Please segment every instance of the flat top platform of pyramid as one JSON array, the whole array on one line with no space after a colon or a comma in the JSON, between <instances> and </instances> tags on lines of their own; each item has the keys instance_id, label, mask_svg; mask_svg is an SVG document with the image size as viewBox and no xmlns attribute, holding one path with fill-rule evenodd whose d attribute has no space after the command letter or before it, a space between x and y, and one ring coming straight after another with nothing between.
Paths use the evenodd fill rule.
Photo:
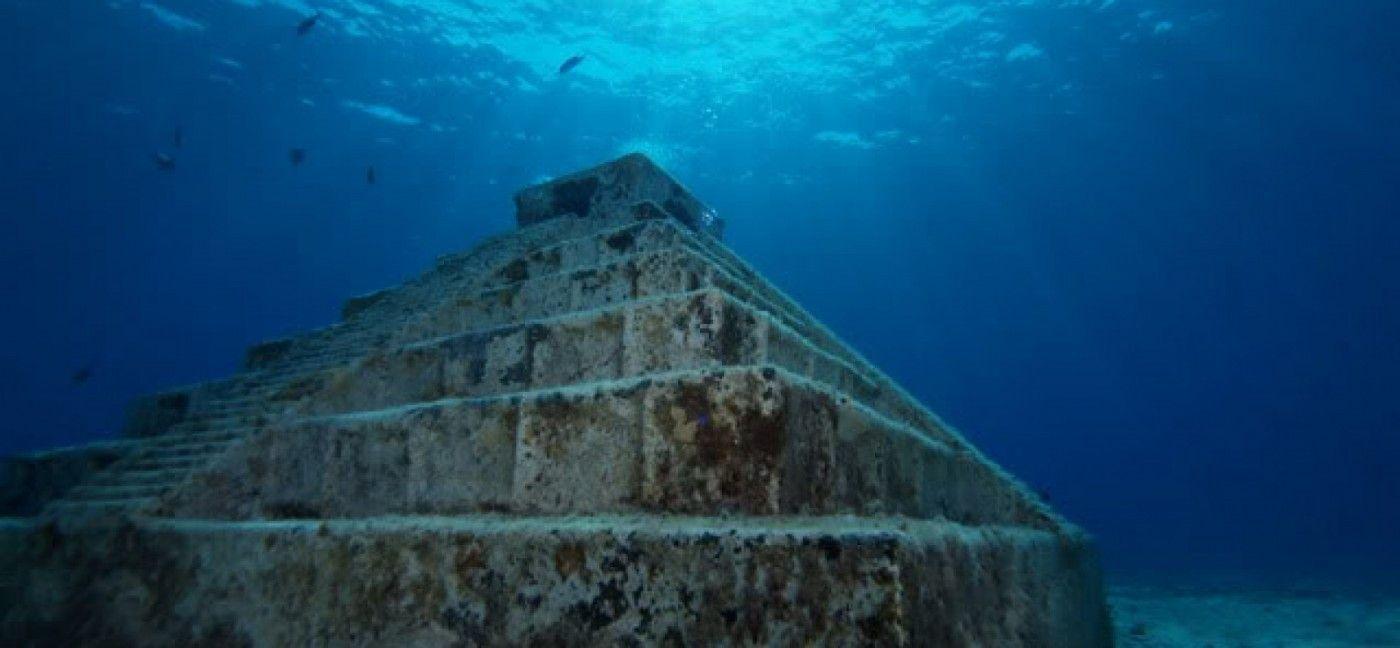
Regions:
<instances>
[{"instance_id":1,"label":"flat top platform of pyramid","mask_svg":"<svg viewBox=\"0 0 1400 648\"><path fill-rule=\"evenodd\" d=\"M668 216L697 231L706 233L717 239L722 238L724 222L672 177L642 154L634 153L601 165L523 189L515 195L518 225L524 227L562 216L584 217L604 213L645 201L652 202Z\"/></svg>"},{"instance_id":2,"label":"flat top platform of pyramid","mask_svg":"<svg viewBox=\"0 0 1400 648\"><path fill-rule=\"evenodd\" d=\"M408 628L426 628L492 645L561 639L571 643L658 642L672 631L691 642L785 643L791 641L926 643L917 637L946 637L942 644L1103 645L1108 632L1101 585L1089 540L719 242L724 222L646 157L633 155L523 190L515 197L519 228L440 260L411 282L347 300L340 323L252 347L237 375L144 397L133 404L122 441L10 460L0 505L34 520L10 527L16 538L54 527L88 539L67 545L124 565L103 529L131 527L170 565L201 565L179 594L149 583L152 596L213 597L220 605L182 608L159 627L207 627L217 610L237 612L239 631L264 643L318 643L354 627L383 641L415 640ZM285 601L283 568L309 561L322 569L292 589L356 588L402 569L429 574L434 603L377 616L384 628L338 614L337 601L311 596ZM325 563L339 548L371 542L459 561L452 570L401 564L398 548L380 563ZM153 612L114 605L99 615L122 627L149 630ZM270 580L253 582L203 558L215 547L243 567L263 564ZM69 564L43 552L17 561L44 575ZM267 615L269 599L318 621L306 625ZM461 572L468 555L495 580L479 582ZM619 602L608 593L618 577L637 589ZM73 600L107 596L89 577ZM713 553L716 537L747 538L720 553ZM588 615L573 617L580 596L594 601ZM39 615L21 594L13 609ZM828 614L847 615L845 625L815 620Z\"/></svg>"}]
</instances>

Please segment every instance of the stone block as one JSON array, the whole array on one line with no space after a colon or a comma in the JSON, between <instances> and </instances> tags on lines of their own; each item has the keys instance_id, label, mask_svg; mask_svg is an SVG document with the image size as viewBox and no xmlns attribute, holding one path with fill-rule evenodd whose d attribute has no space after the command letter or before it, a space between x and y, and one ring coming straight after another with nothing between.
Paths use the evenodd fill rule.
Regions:
<instances>
[{"instance_id":1,"label":"stone block","mask_svg":"<svg viewBox=\"0 0 1400 648\"><path fill-rule=\"evenodd\" d=\"M430 406L407 407L373 414L326 417L264 432L190 479L189 484L166 497L157 508L161 516L218 519L295 519L504 510L510 508L520 403L513 398L479 401L446 401Z\"/></svg>"},{"instance_id":2,"label":"stone block","mask_svg":"<svg viewBox=\"0 0 1400 648\"><path fill-rule=\"evenodd\" d=\"M550 387L623 378L623 337L625 310L615 309L610 311L601 311L581 317L567 318L545 324L539 323L531 326L533 365L531 383L534 388Z\"/></svg>"},{"instance_id":3,"label":"stone block","mask_svg":"<svg viewBox=\"0 0 1400 648\"><path fill-rule=\"evenodd\" d=\"M520 411L519 402L513 398L483 401L479 406L426 408L417 412L412 423L406 426L408 441L407 510L416 513L451 514L478 511L508 510L511 506L513 478Z\"/></svg>"},{"instance_id":4,"label":"stone block","mask_svg":"<svg viewBox=\"0 0 1400 648\"><path fill-rule=\"evenodd\" d=\"M690 228L721 239L724 223L711 210L696 199L674 179L643 155L634 153L604 164L523 189L515 195L517 222L521 228L564 216L581 218L600 217L617 210L630 209L632 205L650 201L661 211Z\"/></svg>"},{"instance_id":5,"label":"stone block","mask_svg":"<svg viewBox=\"0 0 1400 648\"><path fill-rule=\"evenodd\" d=\"M445 349L436 345L417 345L390 352L374 352L349 366L327 372L323 380L308 382L312 389L306 394L297 397L305 403L300 409L303 414L315 415L373 409L392 403L397 404L436 400L446 395L446 364Z\"/></svg>"},{"instance_id":6,"label":"stone block","mask_svg":"<svg viewBox=\"0 0 1400 648\"><path fill-rule=\"evenodd\" d=\"M637 254L652 253L695 244L680 233L678 226L667 222L642 222L598 231L545 248L529 250L505 262L492 271L484 287L497 287L561 273L578 271L617 263Z\"/></svg>"},{"instance_id":7,"label":"stone block","mask_svg":"<svg viewBox=\"0 0 1400 648\"><path fill-rule=\"evenodd\" d=\"M644 471L642 500L649 509L689 513L732 512L750 514L775 514L780 512L779 488L781 468L789 438L785 401L786 392L772 369L761 372L717 372L699 379L688 378L656 383L649 387L644 398L642 447Z\"/></svg>"},{"instance_id":8,"label":"stone block","mask_svg":"<svg viewBox=\"0 0 1400 648\"><path fill-rule=\"evenodd\" d=\"M639 422L638 397L636 390L569 390L526 400L521 407L521 422L515 458L514 502L516 510L536 512L609 512L633 508L637 499L639 468L637 459Z\"/></svg>"},{"instance_id":9,"label":"stone block","mask_svg":"<svg viewBox=\"0 0 1400 648\"><path fill-rule=\"evenodd\" d=\"M764 362L763 342L758 315L717 291L704 290L680 295L675 298L642 302L628 309L623 348L625 374L631 376L682 369L692 369L726 365L750 365Z\"/></svg>"}]
</instances>

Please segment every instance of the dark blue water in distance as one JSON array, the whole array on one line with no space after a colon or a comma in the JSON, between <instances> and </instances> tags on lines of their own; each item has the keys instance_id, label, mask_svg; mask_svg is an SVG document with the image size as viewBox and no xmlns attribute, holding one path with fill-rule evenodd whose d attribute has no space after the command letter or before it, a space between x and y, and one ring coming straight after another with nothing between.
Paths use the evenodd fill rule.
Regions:
<instances>
[{"instance_id":1,"label":"dark blue water in distance","mask_svg":"<svg viewBox=\"0 0 1400 648\"><path fill-rule=\"evenodd\" d=\"M1111 577L1171 573L1396 585L1400 578L1400 438L1400 38L1400 2L1353 0L1034 0L887 2L320 0L0 0L0 305L0 452L21 452L111 437L131 396L232 373L250 343L334 322L342 299L405 280L445 254L512 227L514 189L638 149L651 155L729 221L727 243L986 452L1097 536ZM324 16L304 38L293 27L315 9ZM585 61L563 76L558 64L580 52ZM155 152L173 156L174 170L156 169ZM305 148L306 163L292 167L289 148Z\"/></svg>"}]
</instances>

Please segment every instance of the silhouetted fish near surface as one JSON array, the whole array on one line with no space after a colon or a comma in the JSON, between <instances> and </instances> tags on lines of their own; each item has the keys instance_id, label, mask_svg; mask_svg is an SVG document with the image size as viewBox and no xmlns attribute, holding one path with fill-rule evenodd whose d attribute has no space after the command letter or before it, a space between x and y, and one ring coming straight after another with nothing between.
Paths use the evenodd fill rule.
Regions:
<instances>
[{"instance_id":1,"label":"silhouetted fish near surface","mask_svg":"<svg viewBox=\"0 0 1400 648\"><path fill-rule=\"evenodd\" d=\"M570 71L579 65L584 60L585 56L583 55L573 55L561 64L557 72L562 75Z\"/></svg>"},{"instance_id":2,"label":"silhouetted fish near surface","mask_svg":"<svg viewBox=\"0 0 1400 648\"><path fill-rule=\"evenodd\" d=\"M321 12L316 12L298 23L296 30L297 36L304 36L313 29L321 16Z\"/></svg>"},{"instance_id":3,"label":"silhouetted fish near surface","mask_svg":"<svg viewBox=\"0 0 1400 648\"><path fill-rule=\"evenodd\" d=\"M72 376L72 382L75 384L82 384L88 381L92 376L96 368L96 364L94 363L77 369Z\"/></svg>"},{"instance_id":4,"label":"silhouetted fish near surface","mask_svg":"<svg viewBox=\"0 0 1400 648\"><path fill-rule=\"evenodd\" d=\"M306 153L305 149L299 148L293 148L289 150L289 159L292 165L297 166L303 163L306 158Z\"/></svg>"},{"instance_id":5,"label":"silhouetted fish near surface","mask_svg":"<svg viewBox=\"0 0 1400 648\"><path fill-rule=\"evenodd\" d=\"M169 171L174 169L176 165L174 159L169 155L162 152L157 152L153 154L153 161L157 168L163 171Z\"/></svg>"},{"instance_id":6,"label":"silhouetted fish near surface","mask_svg":"<svg viewBox=\"0 0 1400 648\"><path fill-rule=\"evenodd\" d=\"M373 165L367 167L366 173L365 177L366 183L371 185L376 184L377 180L376 169Z\"/></svg>"}]
</instances>

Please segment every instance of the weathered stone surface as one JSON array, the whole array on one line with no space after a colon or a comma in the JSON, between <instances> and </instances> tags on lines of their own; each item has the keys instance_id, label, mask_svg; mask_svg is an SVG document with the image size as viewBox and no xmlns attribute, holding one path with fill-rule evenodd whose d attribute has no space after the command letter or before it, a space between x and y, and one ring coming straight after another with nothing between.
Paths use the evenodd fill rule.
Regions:
<instances>
[{"instance_id":1,"label":"weathered stone surface","mask_svg":"<svg viewBox=\"0 0 1400 648\"><path fill-rule=\"evenodd\" d=\"M548 182L523 189L515 197L518 224L523 228L548 220L570 215L581 218L602 215L618 209L628 209L636 203L650 201L671 217L691 228L718 238L722 237L723 221L696 199L671 176L640 154L631 154L596 167L564 176Z\"/></svg>"},{"instance_id":2,"label":"weathered stone surface","mask_svg":"<svg viewBox=\"0 0 1400 648\"><path fill-rule=\"evenodd\" d=\"M377 305L391 298L393 292L387 288L348 299L342 306L342 319L349 320L371 309Z\"/></svg>"},{"instance_id":3,"label":"weathered stone surface","mask_svg":"<svg viewBox=\"0 0 1400 648\"><path fill-rule=\"evenodd\" d=\"M0 516L30 516L38 514L46 503L61 496L75 486L88 480L129 452L129 445L119 442L96 444L0 459Z\"/></svg>"},{"instance_id":4,"label":"weathered stone surface","mask_svg":"<svg viewBox=\"0 0 1400 648\"><path fill-rule=\"evenodd\" d=\"M253 645L596 645L823 644L1099 646L1110 643L1098 572L1088 540L718 241L719 223L678 184L641 157L630 157L521 192L517 200L522 228L440 260L420 278L346 301L341 322L253 347L239 375L146 398L134 406L123 456L61 494L26 485L25 514L45 506L42 518L0 520L0 642ZM29 483L69 483L67 462L30 463Z\"/></svg>"},{"instance_id":5,"label":"weathered stone surface","mask_svg":"<svg viewBox=\"0 0 1400 648\"><path fill-rule=\"evenodd\" d=\"M318 418L259 434L165 497L152 512L179 518L276 519L506 511L521 513L585 514L635 512L706 514L896 514L925 518L941 517L961 522L1055 529L1064 524L1027 492L973 454L929 441L917 432L806 380L773 367L738 367L721 370L659 374L647 378L485 399L452 399L373 412Z\"/></svg>"},{"instance_id":6,"label":"weathered stone surface","mask_svg":"<svg viewBox=\"0 0 1400 648\"><path fill-rule=\"evenodd\" d=\"M1108 646L1106 614L1093 555L1080 537L883 518L708 519L475 517L231 524L143 521L115 528L68 531L54 526L0 530L0 551L22 555L22 594L7 604L3 639L61 644L220 645L791 645Z\"/></svg>"},{"instance_id":7,"label":"weathered stone surface","mask_svg":"<svg viewBox=\"0 0 1400 648\"><path fill-rule=\"evenodd\" d=\"M192 395L189 391L174 391L140 397L134 400L128 405L126 422L122 432L123 436L132 437L145 437L163 434L173 426L182 421L189 415Z\"/></svg>"},{"instance_id":8,"label":"weathered stone surface","mask_svg":"<svg viewBox=\"0 0 1400 648\"><path fill-rule=\"evenodd\" d=\"M323 414L382 408L448 397L476 397L684 370L728 366L770 364L823 383L888 416L919 428L936 440L962 449L963 441L918 413L899 391L881 387L858 369L818 348L767 313L738 300L722 289L706 289L622 302L604 308L419 343L390 352L373 354L312 384L318 387L299 395L298 413Z\"/></svg>"}]
</instances>

